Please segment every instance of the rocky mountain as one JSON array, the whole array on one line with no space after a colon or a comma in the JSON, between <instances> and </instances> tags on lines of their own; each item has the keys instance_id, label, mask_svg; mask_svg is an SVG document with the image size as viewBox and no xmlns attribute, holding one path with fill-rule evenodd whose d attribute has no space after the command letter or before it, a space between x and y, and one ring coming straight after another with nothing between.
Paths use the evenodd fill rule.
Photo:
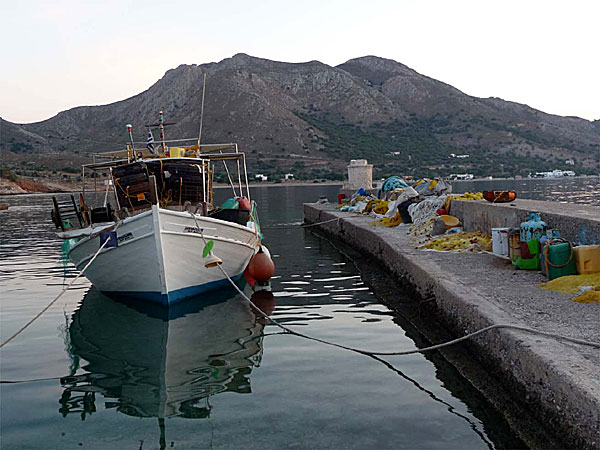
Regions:
<instances>
[{"instance_id":1,"label":"rocky mountain","mask_svg":"<svg viewBox=\"0 0 600 450\"><path fill-rule=\"evenodd\" d=\"M275 175L291 171L299 178L333 178L341 176L349 158L366 158L375 164L378 176L393 174L427 175L471 172L480 175L512 175L553 168L570 168L579 172L598 173L600 166L600 121L591 122L580 118L551 115L524 105L495 98L483 99L467 95L449 85L425 76L396 61L370 56L350 60L336 68L316 61L295 64L278 62L239 54L220 62L198 65L183 65L169 71L149 89L133 97L109 105L76 107L42 122L18 125L2 120L0 135L4 164L17 168L26 164L55 169L78 165L92 153L121 149L127 140L125 125L132 122L136 141L145 141L144 123L155 123L159 109L165 111L165 120L177 123L167 129L167 138L198 136L203 74L207 75L203 142L237 142L246 153L251 171ZM575 163L565 167L565 161L570 159Z\"/></svg>"}]
</instances>

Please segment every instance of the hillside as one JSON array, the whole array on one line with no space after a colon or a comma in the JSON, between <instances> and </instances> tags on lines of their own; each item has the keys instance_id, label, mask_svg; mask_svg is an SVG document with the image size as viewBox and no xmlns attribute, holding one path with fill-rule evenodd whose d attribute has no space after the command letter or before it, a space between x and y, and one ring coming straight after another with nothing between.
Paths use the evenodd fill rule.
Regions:
<instances>
[{"instance_id":1,"label":"hillside","mask_svg":"<svg viewBox=\"0 0 600 450\"><path fill-rule=\"evenodd\" d=\"M349 158L364 157L375 163L378 177L395 173L426 175L470 172L481 175L522 175L534 170L565 167L565 160L574 159L576 172L598 173L600 169L600 121L591 122L580 118L550 115L526 106L496 98L483 99L469 96L446 84L422 75L397 62L373 56L353 59L334 68L316 61L296 64L277 62L239 54L220 62L198 65L183 65L169 71L149 89L133 97L109 105L77 107L42 122L18 125L2 120L0 135L4 165L20 170L60 170L76 167L92 152L120 149L127 140L125 125L132 122L136 140L145 141L144 123L156 122L157 110L164 109L166 120L178 123L168 129L168 137L193 137L198 135L203 73L207 73L207 82L203 142L237 141L247 154L251 171L275 175L292 170L299 178L335 178L341 176ZM451 154L468 154L469 158L452 158Z\"/></svg>"}]
</instances>

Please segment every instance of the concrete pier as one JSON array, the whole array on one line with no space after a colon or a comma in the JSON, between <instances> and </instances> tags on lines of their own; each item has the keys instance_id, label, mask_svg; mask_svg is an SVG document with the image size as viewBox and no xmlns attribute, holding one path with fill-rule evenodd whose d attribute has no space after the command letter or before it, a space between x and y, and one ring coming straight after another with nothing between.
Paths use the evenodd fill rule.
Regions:
<instances>
[{"instance_id":1,"label":"concrete pier","mask_svg":"<svg viewBox=\"0 0 600 450\"><path fill-rule=\"evenodd\" d=\"M434 312L457 337L494 324L508 324L524 326L600 343L600 303L583 304L571 302L567 295L540 290L536 285L546 280L538 271L515 271L509 262L489 254L465 254L422 251L408 246L407 225L391 228L372 227L373 217L337 212L332 204L304 204L305 222L314 223L336 218L341 220L319 225L319 229L378 259L391 273L410 282L423 298L435 298ZM570 448L600 449L600 350L536 335L499 328L473 338L469 344L479 360L504 382L507 387L527 403ZM568 207L561 220L560 207L536 201L538 208L531 208L530 204L503 207L515 209L515 220L519 220L519 210L538 210L547 218L546 212L554 214L562 221L555 223L548 219L549 226L564 229L564 224L573 223L572 231L564 237L576 236L586 226L594 225L598 208L588 207L576 212ZM496 223L493 214L504 217L497 206L480 202L454 202L451 211L474 228L493 226L514 226L512 219L506 223ZM485 212L488 207L496 209Z\"/></svg>"}]
</instances>

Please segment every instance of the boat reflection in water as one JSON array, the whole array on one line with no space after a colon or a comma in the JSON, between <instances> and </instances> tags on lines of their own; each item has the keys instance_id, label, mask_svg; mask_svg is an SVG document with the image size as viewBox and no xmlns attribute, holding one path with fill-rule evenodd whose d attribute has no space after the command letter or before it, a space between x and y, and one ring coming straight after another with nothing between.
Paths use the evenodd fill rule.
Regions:
<instances>
[{"instance_id":1,"label":"boat reflection in water","mask_svg":"<svg viewBox=\"0 0 600 450\"><path fill-rule=\"evenodd\" d=\"M86 295L80 307L75 313L69 326L67 347L73 363L71 374L60 379L64 390L60 401L62 414L79 413L84 418L95 411L95 395L99 393L106 397L105 406L131 416L159 418L162 442L164 438L164 418L174 416L189 418L207 418L210 414L209 397L222 392L251 393L249 376L253 368L260 365L262 354L262 333L266 320L253 311L249 304L232 290L222 291L197 299L191 299L168 309L147 305L140 306L120 303L92 288ZM271 293L261 292L254 295L258 307L269 313L274 309L274 299ZM85 374L76 374L81 361L82 366Z\"/></svg>"}]
</instances>

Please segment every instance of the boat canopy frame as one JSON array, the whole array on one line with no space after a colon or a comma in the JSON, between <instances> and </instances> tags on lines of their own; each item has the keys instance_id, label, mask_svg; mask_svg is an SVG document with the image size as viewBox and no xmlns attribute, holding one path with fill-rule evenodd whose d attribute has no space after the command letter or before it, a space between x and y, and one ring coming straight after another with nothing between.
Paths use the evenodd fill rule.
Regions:
<instances>
[{"instance_id":1,"label":"boat canopy frame","mask_svg":"<svg viewBox=\"0 0 600 450\"><path fill-rule=\"evenodd\" d=\"M134 144L147 144L143 142L133 142L126 145L126 149L122 150L96 153L92 154L92 163L82 165L82 193L85 198L85 190L86 170L94 173L109 170L111 183L107 187L107 193L112 184L118 208L120 207L112 173L112 168L139 161L166 160L183 159L200 162L209 166L212 162L222 161L234 197L246 197L250 202L251 199L245 153L239 151L238 145L234 143L210 144L199 144L196 138L179 139L165 140L164 144L174 143L197 142L183 148L186 154L193 152L190 156L171 157L163 155L168 147L164 146L162 142L158 145L157 150L162 150L163 154L151 152L147 148L141 149L136 149ZM237 193L227 162L234 161L237 168ZM94 176L94 191L97 192L97 178ZM222 153L229 149L230 153ZM212 190L212 179L210 182Z\"/></svg>"}]
</instances>

